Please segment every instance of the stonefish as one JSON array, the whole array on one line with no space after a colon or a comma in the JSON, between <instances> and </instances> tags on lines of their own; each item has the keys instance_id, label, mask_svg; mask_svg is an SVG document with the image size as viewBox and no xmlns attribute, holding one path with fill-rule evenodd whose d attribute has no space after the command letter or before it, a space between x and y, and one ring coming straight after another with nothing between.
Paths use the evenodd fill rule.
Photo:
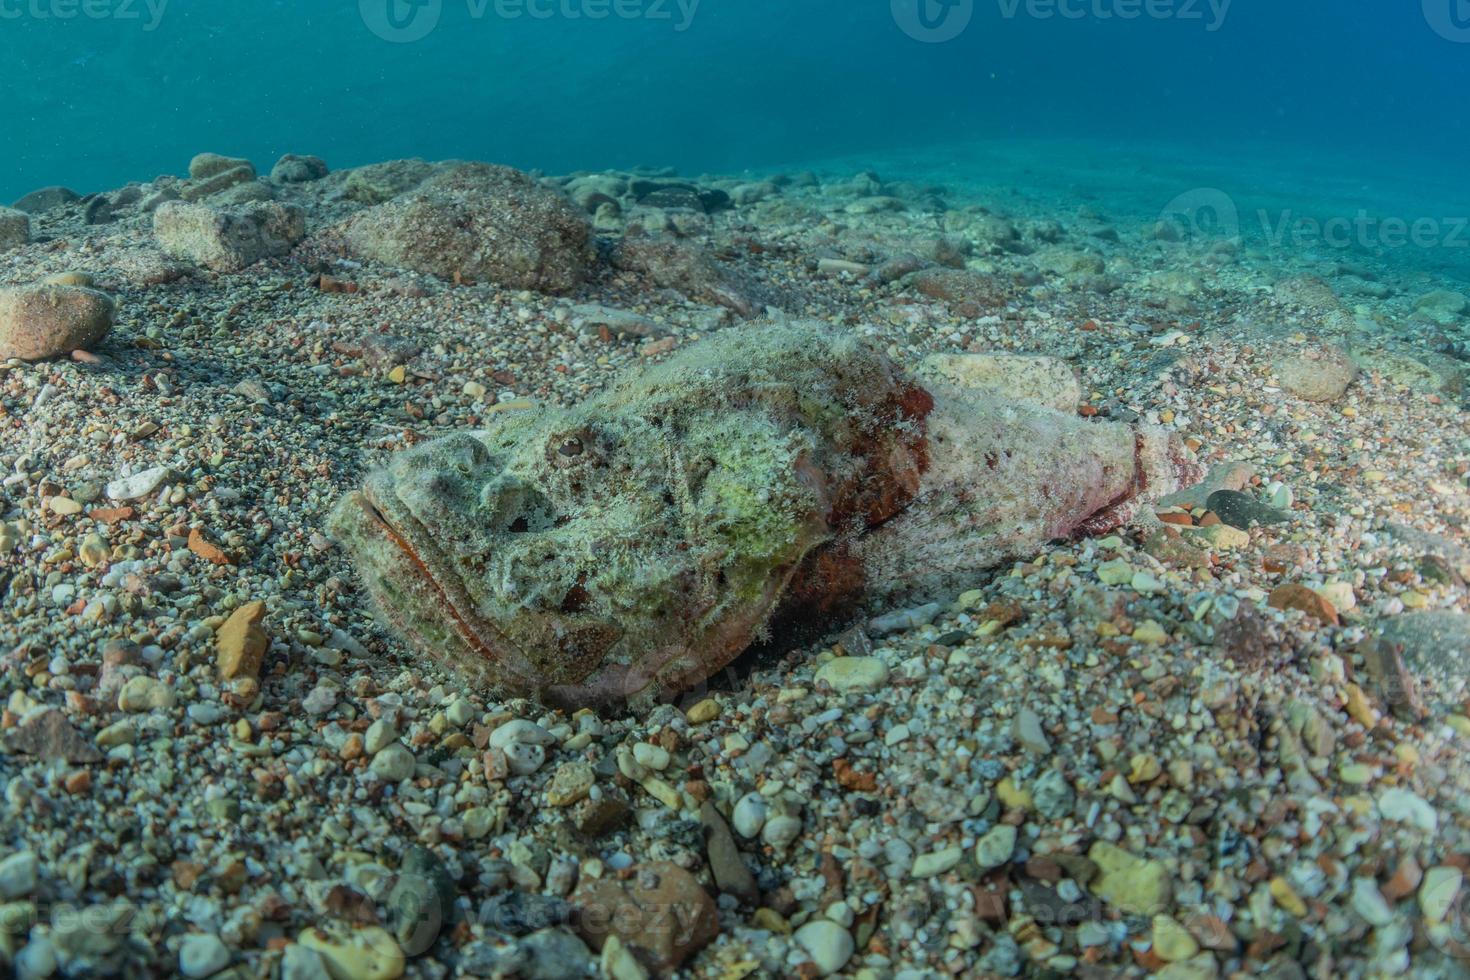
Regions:
<instances>
[{"instance_id":1,"label":"stonefish","mask_svg":"<svg viewBox=\"0 0 1470 980\"><path fill-rule=\"evenodd\" d=\"M910 375L861 337L823 325L775 323L722 331L575 407L506 413L490 429L456 434L399 453L336 507L331 524L388 624L421 652L479 685L561 706L608 708L673 696L701 683L746 650L771 624L826 622L874 598L934 596L972 584L980 571L1057 538L1099 532L1123 524L1145 497L1177 490L1196 474L1187 452L1163 430L1096 421L948 381Z\"/></svg>"}]
</instances>

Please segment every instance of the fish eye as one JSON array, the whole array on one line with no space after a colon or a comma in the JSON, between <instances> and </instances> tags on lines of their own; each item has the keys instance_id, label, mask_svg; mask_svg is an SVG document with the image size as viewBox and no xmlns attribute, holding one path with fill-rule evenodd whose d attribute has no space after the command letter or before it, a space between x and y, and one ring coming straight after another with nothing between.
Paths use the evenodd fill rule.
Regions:
<instances>
[{"instance_id":1,"label":"fish eye","mask_svg":"<svg viewBox=\"0 0 1470 980\"><path fill-rule=\"evenodd\" d=\"M594 433L585 427L553 436L547 444L546 456L552 466L564 469L584 466L596 461L599 457L599 445Z\"/></svg>"}]
</instances>

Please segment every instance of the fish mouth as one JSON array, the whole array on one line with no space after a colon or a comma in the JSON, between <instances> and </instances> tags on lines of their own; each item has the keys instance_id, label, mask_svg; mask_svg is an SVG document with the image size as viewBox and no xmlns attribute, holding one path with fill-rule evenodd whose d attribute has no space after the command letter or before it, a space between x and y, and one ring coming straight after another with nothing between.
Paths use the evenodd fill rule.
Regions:
<instances>
[{"instance_id":1,"label":"fish mouth","mask_svg":"<svg viewBox=\"0 0 1470 980\"><path fill-rule=\"evenodd\" d=\"M332 523L337 535L356 556L364 583L387 622L428 657L472 676L522 694L536 691L535 672L516 644L492 623L477 615L474 602L457 580L452 566L427 529L396 496L392 477L384 471L371 475L361 490L351 493L340 502Z\"/></svg>"}]
</instances>

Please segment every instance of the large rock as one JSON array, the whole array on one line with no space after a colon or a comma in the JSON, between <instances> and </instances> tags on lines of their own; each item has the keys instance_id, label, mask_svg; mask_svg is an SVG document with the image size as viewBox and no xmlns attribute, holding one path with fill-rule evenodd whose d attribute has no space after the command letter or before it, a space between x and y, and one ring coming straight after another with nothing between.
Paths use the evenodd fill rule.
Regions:
<instances>
[{"instance_id":1,"label":"large rock","mask_svg":"<svg viewBox=\"0 0 1470 980\"><path fill-rule=\"evenodd\" d=\"M626 238L613 250L612 261L616 268L645 275L658 287L675 290L693 300L727 307L746 317L756 313L756 306L717 263L698 247L685 243L666 239Z\"/></svg>"},{"instance_id":2,"label":"large rock","mask_svg":"<svg viewBox=\"0 0 1470 980\"><path fill-rule=\"evenodd\" d=\"M13 208L33 215L39 214L80 200L80 195L69 189L58 185L42 188L25 195L14 203Z\"/></svg>"},{"instance_id":3,"label":"large rock","mask_svg":"<svg viewBox=\"0 0 1470 980\"><path fill-rule=\"evenodd\" d=\"M271 179L281 183L305 183L321 179L330 172L326 163L318 157L307 155L285 154L274 166L271 172Z\"/></svg>"},{"instance_id":4,"label":"large rock","mask_svg":"<svg viewBox=\"0 0 1470 980\"><path fill-rule=\"evenodd\" d=\"M11 358L34 361L63 355L79 349L90 349L106 336L114 322L115 309L113 300L105 294L92 289L60 285L38 285L0 290L0 360Z\"/></svg>"},{"instance_id":5,"label":"large rock","mask_svg":"<svg viewBox=\"0 0 1470 980\"><path fill-rule=\"evenodd\" d=\"M1437 290L1419 297L1415 303L1416 311L1435 321L1446 323L1454 321L1470 310L1470 300L1462 293L1446 290Z\"/></svg>"},{"instance_id":6,"label":"large rock","mask_svg":"<svg viewBox=\"0 0 1470 980\"><path fill-rule=\"evenodd\" d=\"M624 881L607 878L583 880L570 899L579 912L575 919L576 931L595 950L601 950L610 935L615 935L660 975L670 975L689 957L713 940L720 933L716 903L693 875L671 862L655 862L637 867L631 877Z\"/></svg>"},{"instance_id":7,"label":"large rock","mask_svg":"<svg viewBox=\"0 0 1470 980\"><path fill-rule=\"evenodd\" d=\"M359 256L447 279L461 277L549 293L568 293L584 281L591 261L589 224L561 194L541 186L518 170L485 164L462 164L428 179L414 191L360 214L349 222L345 230L347 240Z\"/></svg>"},{"instance_id":8,"label":"large rock","mask_svg":"<svg viewBox=\"0 0 1470 980\"><path fill-rule=\"evenodd\" d=\"M1285 355L1274 363L1275 378L1284 390L1306 401L1328 403L1339 400L1357 376L1358 367L1346 351L1336 345L1323 344L1309 346Z\"/></svg>"},{"instance_id":9,"label":"large rock","mask_svg":"<svg viewBox=\"0 0 1470 980\"><path fill-rule=\"evenodd\" d=\"M12 248L27 244L30 240L30 221L28 216L24 211L0 207L0 248Z\"/></svg>"},{"instance_id":10,"label":"large rock","mask_svg":"<svg viewBox=\"0 0 1470 980\"><path fill-rule=\"evenodd\" d=\"M346 174L342 194L350 200L369 205L381 204L417 187L427 179L435 170L434 166L421 159L414 158L377 163L354 169Z\"/></svg>"},{"instance_id":11,"label":"large rock","mask_svg":"<svg viewBox=\"0 0 1470 980\"><path fill-rule=\"evenodd\" d=\"M252 179L256 176L254 165L246 158L232 158L213 153L201 153L192 159L189 166L189 174L192 179L201 180L212 178L231 171L242 169L247 170L250 175L245 179Z\"/></svg>"},{"instance_id":12,"label":"large rock","mask_svg":"<svg viewBox=\"0 0 1470 980\"><path fill-rule=\"evenodd\" d=\"M159 207L154 217L154 233L164 251L173 257L185 259L219 272L239 271L265 258L286 255L305 235L305 214L300 208L276 203L252 203L236 208L217 208L180 202L167 202Z\"/></svg>"}]
</instances>

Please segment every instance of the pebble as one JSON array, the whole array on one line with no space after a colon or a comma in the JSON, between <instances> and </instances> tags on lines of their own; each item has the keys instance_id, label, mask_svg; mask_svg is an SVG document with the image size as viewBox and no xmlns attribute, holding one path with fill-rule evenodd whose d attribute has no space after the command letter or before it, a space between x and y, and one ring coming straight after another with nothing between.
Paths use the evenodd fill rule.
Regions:
<instances>
[{"instance_id":1,"label":"pebble","mask_svg":"<svg viewBox=\"0 0 1470 980\"><path fill-rule=\"evenodd\" d=\"M299 943L290 943L286 947L282 955L280 980L333 980L327 969L326 963L317 950Z\"/></svg>"},{"instance_id":2,"label":"pebble","mask_svg":"<svg viewBox=\"0 0 1470 980\"><path fill-rule=\"evenodd\" d=\"M192 934L185 936L179 947L178 963L181 974L189 978L204 978L212 976L227 966L230 960L230 952L221 939L214 934Z\"/></svg>"},{"instance_id":3,"label":"pebble","mask_svg":"<svg viewBox=\"0 0 1470 980\"><path fill-rule=\"evenodd\" d=\"M547 802L554 807L567 807L579 802L587 797L596 781L596 776L593 768L589 763L579 761L566 763L558 767L547 788Z\"/></svg>"},{"instance_id":4,"label":"pebble","mask_svg":"<svg viewBox=\"0 0 1470 980\"><path fill-rule=\"evenodd\" d=\"M767 820L762 830L761 840L779 852L783 851L793 843L800 834L802 826L801 818L790 815L778 815Z\"/></svg>"},{"instance_id":5,"label":"pebble","mask_svg":"<svg viewBox=\"0 0 1470 980\"><path fill-rule=\"evenodd\" d=\"M1166 907L1172 895L1172 883L1167 869L1162 862L1141 858L1109 842L1099 841L1094 843L1088 853L1089 859L1098 866L1099 874L1092 884L1092 891L1111 906L1125 913L1139 915L1151 915Z\"/></svg>"},{"instance_id":6,"label":"pebble","mask_svg":"<svg viewBox=\"0 0 1470 980\"><path fill-rule=\"evenodd\" d=\"M1386 819L1411 825L1428 834L1434 834L1438 829L1438 816L1434 809L1426 800L1409 790L1397 787L1392 787L1383 791L1378 798L1378 808Z\"/></svg>"},{"instance_id":7,"label":"pebble","mask_svg":"<svg viewBox=\"0 0 1470 980\"><path fill-rule=\"evenodd\" d=\"M174 705L176 698L174 691L169 685L157 679L144 676L136 676L124 684L118 696L118 706L120 710L132 713L171 709Z\"/></svg>"},{"instance_id":8,"label":"pebble","mask_svg":"<svg viewBox=\"0 0 1470 980\"><path fill-rule=\"evenodd\" d=\"M868 632L875 637L881 637L904 631L919 629L930 624L944 612L945 606L939 603L933 603L912 609L895 612L871 619L868 624Z\"/></svg>"},{"instance_id":9,"label":"pebble","mask_svg":"<svg viewBox=\"0 0 1470 980\"><path fill-rule=\"evenodd\" d=\"M814 678L817 683L825 683L838 693L871 693L882 687L888 680L889 670L882 660L876 657L838 657L828 662L818 669Z\"/></svg>"},{"instance_id":10,"label":"pebble","mask_svg":"<svg viewBox=\"0 0 1470 980\"><path fill-rule=\"evenodd\" d=\"M715 699L710 698L701 701L692 706L687 712L686 717L691 724L700 725L709 723L719 717L721 712L720 705Z\"/></svg>"},{"instance_id":11,"label":"pebble","mask_svg":"<svg viewBox=\"0 0 1470 980\"><path fill-rule=\"evenodd\" d=\"M1393 910L1384 898L1374 880L1364 877L1354 879L1351 895L1351 903L1354 910L1371 925L1377 927L1387 926L1393 922L1394 918Z\"/></svg>"},{"instance_id":12,"label":"pebble","mask_svg":"<svg viewBox=\"0 0 1470 980\"><path fill-rule=\"evenodd\" d=\"M580 882L569 901L584 913L573 917L572 924L582 939L595 947L601 945L609 934L617 935L624 944L635 950L661 974L672 973L719 934L718 907L695 876L672 862L658 861L632 867L627 875L617 880L590 878Z\"/></svg>"},{"instance_id":13,"label":"pebble","mask_svg":"<svg viewBox=\"0 0 1470 980\"><path fill-rule=\"evenodd\" d=\"M1152 945L1154 953L1161 959L1168 963L1176 963L1193 958L1200 952L1199 944L1186 928L1169 916L1160 914L1152 918Z\"/></svg>"},{"instance_id":14,"label":"pebble","mask_svg":"<svg viewBox=\"0 0 1470 980\"><path fill-rule=\"evenodd\" d=\"M334 980L395 980L403 975L405 968L405 956L392 935L381 927L372 926L351 930L334 926L330 928L312 927L305 930L297 937L301 945L318 953Z\"/></svg>"},{"instance_id":15,"label":"pebble","mask_svg":"<svg viewBox=\"0 0 1470 980\"><path fill-rule=\"evenodd\" d=\"M170 469L161 466L144 470L126 477L122 477L107 484L105 492L110 499L117 502L126 502L138 500L152 495L170 475Z\"/></svg>"},{"instance_id":16,"label":"pebble","mask_svg":"<svg viewBox=\"0 0 1470 980\"><path fill-rule=\"evenodd\" d=\"M371 771L387 783L398 783L411 777L415 771L416 761L412 752L400 743L395 743L387 746L374 755L370 764Z\"/></svg>"},{"instance_id":17,"label":"pebble","mask_svg":"<svg viewBox=\"0 0 1470 980\"><path fill-rule=\"evenodd\" d=\"M1273 608L1281 610L1294 610L1302 612L1326 625L1337 626L1340 622L1338 611L1328 599L1306 586L1294 583L1288 583L1273 590L1268 597L1268 604Z\"/></svg>"},{"instance_id":18,"label":"pebble","mask_svg":"<svg viewBox=\"0 0 1470 980\"><path fill-rule=\"evenodd\" d=\"M371 723L364 734L364 751L369 755L375 755L383 749L397 740L398 734L391 722L384 718L380 718Z\"/></svg>"},{"instance_id":19,"label":"pebble","mask_svg":"<svg viewBox=\"0 0 1470 980\"><path fill-rule=\"evenodd\" d=\"M1032 791L1033 803L1038 813L1050 820L1059 820L1072 811L1075 805L1076 795L1074 789L1064 773L1058 769L1050 769L1033 784Z\"/></svg>"},{"instance_id":20,"label":"pebble","mask_svg":"<svg viewBox=\"0 0 1470 980\"><path fill-rule=\"evenodd\" d=\"M598 965L604 980L648 980L648 973L633 954L616 935L609 935L606 940L600 955Z\"/></svg>"},{"instance_id":21,"label":"pebble","mask_svg":"<svg viewBox=\"0 0 1470 980\"><path fill-rule=\"evenodd\" d=\"M642 766L655 771L662 771L668 768L671 760L670 753L661 747L645 742L641 742L634 745L633 750L634 759Z\"/></svg>"},{"instance_id":22,"label":"pebble","mask_svg":"<svg viewBox=\"0 0 1470 980\"><path fill-rule=\"evenodd\" d=\"M975 861L983 872L1006 865L1013 857L1018 835L1017 828L1008 824L999 824L983 835L975 845Z\"/></svg>"},{"instance_id":23,"label":"pebble","mask_svg":"<svg viewBox=\"0 0 1470 980\"><path fill-rule=\"evenodd\" d=\"M1425 872L1417 896L1422 915L1429 924L1436 925L1444 922L1455 908L1456 902L1463 884L1464 874L1461 869L1447 866L1436 866Z\"/></svg>"},{"instance_id":24,"label":"pebble","mask_svg":"<svg viewBox=\"0 0 1470 980\"><path fill-rule=\"evenodd\" d=\"M310 715L317 716L328 714L336 706L338 695L337 689L328 685L319 684L312 689L302 701L302 709Z\"/></svg>"},{"instance_id":25,"label":"pebble","mask_svg":"<svg viewBox=\"0 0 1470 980\"><path fill-rule=\"evenodd\" d=\"M1220 490L1210 495L1206 503L1206 508L1220 518L1224 523L1240 530L1248 531L1253 525L1269 526L1288 522L1293 519L1290 512L1280 510L1260 501L1251 494L1229 490Z\"/></svg>"},{"instance_id":26,"label":"pebble","mask_svg":"<svg viewBox=\"0 0 1470 980\"><path fill-rule=\"evenodd\" d=\"M1036 754L1047 755L1052 751L1051 744L1044 731L1040 718L1034 710L1023 707L1016 715L1013 725L1013 734L1017 741L1026 749Z\"/></svg>"},{"instance_id":27,"label":"pebble","mask_svg":"<svg viewBox=\"0 0 1470 980\"><path fill-rule=\"evenodd\" d=\"M855 951L855 944L850 932L836 923L826 919L817 919L805 924L797 930L794 937L796 942L807 954L822 976L829 976L843 970Z\"/></svg>"},{"instance_id":28,"label":"pebble","mask_svg":"<svg viewBox=\"0 0 1470 980\"><path fill-rule=\"evenodd\" d=\"M732 812L732 826L736 833L747 839L753 839L760 835L765 824L769 810L768 804L763 796L755 791L744 795L737 802Z\"/></svg>"},{"instance_id":29,"label":"pebble","mask_svg":"<svg viewBox=\"0 0 1470 980\"><path fill-rule=\"evenodd\" d=\"M12 854L0 861L0 898L7 900L20 899L32 893L39 884L39 860L36 852L27 850Z\"/></svg>"},{"instance_id":30,"label":"pebble","mask_svg":"<svg viewBox=\"0 0 1470 980\"><path fill-rule=\"evenodd\" d=\"M258 678L269 644L269 638L261 624L267 612L264 601L253 601L238 607L215 634L216 661L220 677L225 680L232 680L238 677Z\"/></svg>"},{"instance_id":31,"label":"pebble","mask_svg":"<svg viewBox=\"0 0 1470 980\"><path fill-rule=\"evenodd\" d=\"M920 855L914 862L911 872L912 877L920 879L934 877L948 872L958 865L964 854L963 848L956 846Z\"/></svg>"},{"instance_id":32,"label":"pebble","mask_svg":"<svg viewBox=\"0 0 1470 980\"><path fill-rule=\"evenodd\" d=\"M747 905L756 905L759 899L760 890L755 878L747 866L727 823L712 802L706 801L700 806L700 819L705 829L706 839L706 853L712 874L721 893L732 895Z\"/></svg>"}]
</instances>

